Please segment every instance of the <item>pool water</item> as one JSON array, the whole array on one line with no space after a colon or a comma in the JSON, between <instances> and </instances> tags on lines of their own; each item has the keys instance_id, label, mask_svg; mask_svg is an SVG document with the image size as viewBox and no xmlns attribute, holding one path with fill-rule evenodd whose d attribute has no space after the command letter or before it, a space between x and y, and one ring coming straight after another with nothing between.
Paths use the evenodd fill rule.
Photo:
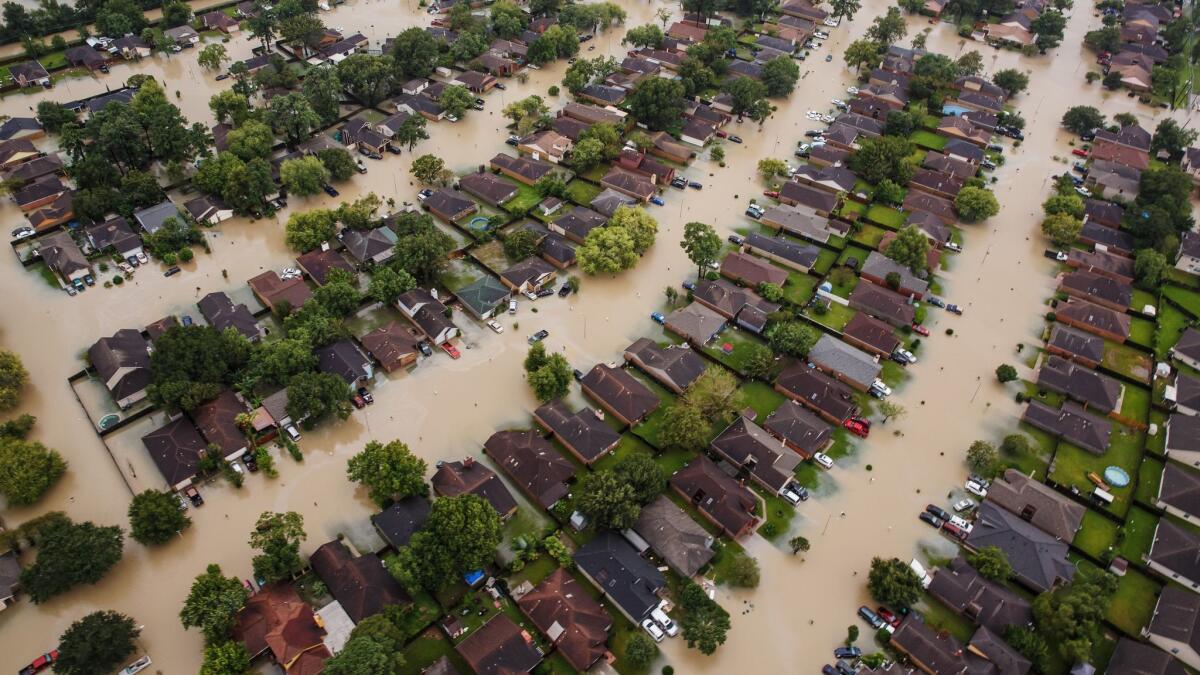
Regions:
<instances>
[{"instance_id":1,"label":"pool water","mask_svg":"<svg viewBox=\"0 0 1200 675\"><path fill-rule=\"evenodd\" d=\"M1104 474L1106 482L1115 487L1123 487L1129 485L1130 478L1127 472L1121 468L1116 466L1110 466L1105 469Z\"/></svg>"}]
</instances>

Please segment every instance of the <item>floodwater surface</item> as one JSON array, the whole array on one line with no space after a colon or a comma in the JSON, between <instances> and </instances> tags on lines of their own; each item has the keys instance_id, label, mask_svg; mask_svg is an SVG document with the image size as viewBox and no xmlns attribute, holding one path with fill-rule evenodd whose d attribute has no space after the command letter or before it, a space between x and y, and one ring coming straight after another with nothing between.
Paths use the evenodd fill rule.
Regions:
<instances>
[{"instance_id":1,"label":"floodwater surface","mask_svg":"<svg viewBox=\"0 0 1200 675\"><path fill-rule=\"evenodd\" d=\"M704 657L677 639L663 643L664 657L682 673L739 671L816 672L843 638L858 605L866 603L865 578L872 555L912 557L922 544L946 547L915 515L930 501L941 503L965 476L964 449L975 439L996 440L1014 428L1018 407L992 375L999 362L1016 362L1017 344L1036 342L1052 281L1037 226L1050 175L1068 168L1050 156L1069 152L1057 122L1068 107L1087 102L1107 113L1134 112L1148 129L1158 122L1132 99L1083 83L1091 58L1079 47L1084 33L1099 21L1082 8L1072 15L1062 47L1050 56L1033 59L959 40L951 26L935 26L927 47L952 56L980 48L989 74L1007 66L1031 71L1030 91L1012 101L1028 121L1024 145L1006 149L1007 162L996 174L1001 213L984 224L966 226L964 250L943 275L946 296L966 309L961 318L934 310L920 362L894 397L908 413L881 426L825 479L833 484L800 506L793 530L813 542L810 553L796 557L757 536L745 544L762 566L762 585L755 591L718 590L718 599L734 617L728 641L714 656ZM616 359L633 339L653 330L647 314L664 308L663 287L680 283L693 269L678 244L685 222L710 221L723 236L748 224L742 213L747 199L763 190L754 168L762 157L787 158L807 127L804 110L825 109L854 82L840 54L889 3L867 0L854 22L845 22L802 67L803 77L796 91L761 129L749 122L731 127L746 143L726 145L727 167L699 160L683 174L705 184L703 191L668 191L666 207L648 207L660 224L658 242L635 269L615 278L585 279L579 295L538 301L536 315L525 302L502 336L470 329L460 361L438 354L412 373L392 376L377 388L375 405L303 436L304 464L278 457L279 479L250 475L241 491L220 483L205 487L206 506L189 511L195 524L176 541L152 550L129 542L123 560L96 586L78 588L38 607L23 600L0 615L0 668L10 672L51 647L68 624L92 610L111 609L129 614L145 627L139 642L163 673L197 672L203 639L179 625L178 613L192 580L209 563L219 563L226 573L249 578L251 550L245 540L262 510L296 510L306 518L306 553L343 532L352 538L368 530L372 503L345 478L345 462L369 440L401 439L430 463L475 454L493 430L527 423L536 404L520 372L528 334L549 329L548 347L562 351L576 369ZM154 264L118 289L93 288L73 299L20 266L13 256L0 256L0 345L21 355L33 378L20 410L40 418L33 436L62 452L71 464L65 478L33 508L4 510L9 527L56 508L77 519L126 526L130 490L65 382L92 341L122 328L143 326L169 313L195 313L194 301L208 292L238 288L261 270L287 267L293 258L282 242L287 211L270 220L231 220L208 232L212 255L201 254L177 276L164 279ZM417 153L435 152L455 171L465 171L504 149L502 105L557 84L566 65L558 63L488 95L485 112L472 112L459 124L435 123ZM43 97L76 98L114 88L136 71L159 77L190 120L212 124L207 99L220 88L195 62L194 51L114 68L109 77L66 80L53 90L3 99L0 112L19 116ZM429 19L411 3L354 0L323 17L328 25L365 33L376 47L383 38ZM333 205L371 191L398 202L414 199L407 153L368 163L369 173L346 184L339 201L326 197L291 200L291 210ZM621 28L599 35L580 56L622 53ZM653 21L660 2L621 2L630 14L628 27ZM230 43L231 56L244 59L253 45L245 36ZM5 202L0 211L10 229L22 220L16 206ZM924 19L910 18L910 37L926 26ZM566 99L547 97L553 108Z\"/></svg>"}]
</instances>

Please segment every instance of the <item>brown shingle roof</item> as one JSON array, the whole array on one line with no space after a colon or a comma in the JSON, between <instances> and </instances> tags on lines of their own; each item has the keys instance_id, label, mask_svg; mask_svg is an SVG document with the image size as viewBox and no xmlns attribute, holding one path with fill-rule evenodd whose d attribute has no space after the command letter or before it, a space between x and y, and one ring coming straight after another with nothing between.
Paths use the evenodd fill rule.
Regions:
<instances>
[{"instance_id":1,"label":"brown shingle roof","mask_svg":"<svg viewBox=\"0 0 1200 675\"><path fill-rule=\"evenodd\" d=\"M530 672L542 661L542 656L534 647L531 637L506 615L499 613L456 646L456 649L478 675L513 675Z\"/></svg>"},{"instance_id":2,"label":"brown shingle roof","mask_svg":"<svg viewBox=\"0 0 1200 675\"><path fill-rule=\"evenodd\" d=\"M510 477L520 487L541 506L548 509L569 492L568 483L575 473L574 467L553 448L550 443L533 431L500 431L493 434L484 444L485 451Z\"/></svg>"},{"instance_id":3,"label":"brown shingle roof","mask_svg":"<svg viewBox=\"0 0 1200 675\"><path fill-rule=\"evenodd\" d=\"M594 411L588 408L573 413L563 401L553 401L535 409L534 418L552 433L569 449L576 453L582 460L589 465L614 448L621 441L621 436L608 425L597 417Z\"/></svg>"},{"instance_id":4,"label":"brown shingle roof","mask_svg":"<svg viewBox=\"0 0 1200 675\"><path fill-rule=\"evenodd\" d=\"M752 528L757 519L753 514L758 502L753 493L723 472L708 456L701 455L674 474L670 480L672 486L691 501L695 507L721 526L729 534L737 536Z\"/></svg>"},{"instance_id":5,"label":"brown shingle roof","mask_svg":"<svg viewBox=\"0 0 1200 675\"><path fill-rule=\"evenodd\" d=\"M463 461L439 462L430 483L436 494L443 496L455 496L466 493L476 494L489 502L503 518L511 515L517 508L516 502L506 486L490 468L472 458L468 458Z\"/></svg>"},{"instance_id":6,"label":"brown shingle roof","mask_svg":"<svg viewBox=\"0 0 1200 675\"><path fill-rule=\"evenodd\" d=\"M568 662L578 671L586 671L607 652L607 632L613 621L600 603L593 599L571 574L559 567L533 589L517 601L518 606L549 639Z\"/></svg>"},{"instance_id":7,"label":"brown shingle roof","mask_svg":"<svg viewBox=\"0 0 1200 675\"><path fill-rule=\"evenodd\" d=\"M1009 469L1004 472L1002 480L995 480L988 491L988 500L1021 517L1046 532L1064 541L1071 541L1081 526L1086 507L1057 492L1052 488L1013 469Z\"/></svg>"}]
</instances>

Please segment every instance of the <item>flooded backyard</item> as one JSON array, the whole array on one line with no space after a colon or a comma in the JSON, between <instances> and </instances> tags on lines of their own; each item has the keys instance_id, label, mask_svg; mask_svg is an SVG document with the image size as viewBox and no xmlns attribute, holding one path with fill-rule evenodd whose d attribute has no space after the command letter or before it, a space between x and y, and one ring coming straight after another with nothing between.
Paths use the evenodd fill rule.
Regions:
<instances>
[{"instance_id":1,"label":"flooded backyard","mask_svg":"<svg viewBox=\"0 0 1200 675\"><path fill-rule=\"evenodd\" d=\"M240 491L220 482L205 487L206 506L189 511L195 524L176 541L154 550L129 542L124 559L96 586L79 588L37 607L24 600L0 615L0 667L10 672L51 647L68 624L92 610L111 609L129 614L145 626L140 642L162 673L196 673L201 661L202 638L181 628L177 615L193 578L211 562L240 577L251 577L249 532L262 510L296 510L306 519L305 553L343 533L357 545L371 545L373 503L345 478L346 460L370 440L402 440L430 463L479 456L482 443L494 430L529 426L536 402L523 378L527 335L546 328L548 348L563 353L575 369L618 360L629 342L658 330L647 316L666 307L663 289L696 273L678 244L687 221L709 221L723 237L751 223L741 214L748 199L762 192L755 165L763 157L787 158L807 127L804 110L825 109L854 82L840 54L890 2L867 0L854 23L844 23L804 66L799 87L761 129L748 121L735 129L746 143L726 146L726 167L700 159L682 174L705 185L703 191L668 191L666 207L647 207L659 223L658 241L636 268L616 278L587 278L577 295L523 303L500 336L465 318L462 359L437 354L412 371L377 376L376 404L303 435L304 463L278 456L279 479L251 476ZM1133 100L1082 81L1091 59L1080 50L1082 35L1100 22L1081 7L1071 18L1061 48L1050 57L1030 58L961 41L950 26L935 26L927 48L953 56L974 48L984 52L986 73L1011 66L1031 71L1030 90L1012 101L1027 120L1025 145L1007 150L994 187L1002 212L983 224L965 226L964 251L943 276L944 296L965 308L965 315L931 314L932 334L895 399L908 413L881 426L825 476L815 498L801 505L790 532L810 539L812 551L797 557L756 535L743 543L763 568L758 591L718 590L718 599L734 617L728 642L710 658L688 649L681 638L663 642L664 656L680 673L758 671L817 673L866 601L866 573L872 556L911 558L923 545L949 546L914 515L964 480L964 449L975 439L996 440L1016 427L1017 404L992 375L999 362L1017 362L1017 345L1037 342L1052 281L1037 226L1049 177L1068 167L1048 158L1070 152L1057 124L1067 107L1087 102L1109 114L1133 111L1149 129L1158 122ZM67 383L89 344L122 328L144 326L168 314L200 315L194 303L208 292L225 291L257 310L244 281L262 271L290 266L294 256L283 244L283 224L291 211L334 206L372 191L399 203L415 197L407 153L367 163L369 172L344 185L341 196L292 199L288 210L266 220L232 219L206 232L213 253L200 254L177 275L165 279L152 264L123 286L67 297L10 255L0 256L0 345L21 355L32 377L20 410L39 417L34 437L61 452L71 464L65 477L34 507L2 512L9 527L50 510L63 510L74 519L126 526L130 491L161 486L161 478L140 445L140 436L161 421L161 414L150 415L106 436L111 456ZM565 64L559 62L487 95L486 111L469 113L462 122L432 124L417 152L438 154L456 173L470 170L505 148L503 105L537 92L558 108L567 97L548 97L545 90L560 81ZM219 88L192 53L119 67L99 79L65 79L53 90L3 99L0 112L21 116L43 98L81 98L118 86L135 71L157 76L192 122L212 123L207 101ZM367 34L373 46L408 26L425 25L429 18L411 3L355 0L323 17L328 25ZM655 21L655 10L679 5L658 1L620 3L629 13L627 27ZM585 56L622 53L621 28L599 35ZM479 264L464 259L450 267L456 279L480 278ZM234 59L248 57L252 42L240 36L227 45ZM21 213L7 199L0 208L5 223L19 223ZM381 309L361 319L364 331L388 319ZM909 38L926 26L924 19L910 18Z\"/></svg>"}]
</instances>

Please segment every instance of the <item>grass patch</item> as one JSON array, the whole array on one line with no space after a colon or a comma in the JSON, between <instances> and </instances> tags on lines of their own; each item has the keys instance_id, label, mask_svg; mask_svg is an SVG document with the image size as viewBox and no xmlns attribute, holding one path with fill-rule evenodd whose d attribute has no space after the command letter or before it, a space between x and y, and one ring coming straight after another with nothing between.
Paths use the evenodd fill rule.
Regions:
<instances>
[{"instance_id":1,"label":"grass patch","mask_svg":"<svg viewBox=\"0 0 1200 675\"><path fill-rule=\"evenodd\" d=\"M1158 497L1163 473L1165 467L1162 461L1148 455L1144 457L1138 472L1134 495L1135 500L1147 504L1153 504Z\"/></svg>"},{"instance_id":2,"label":"grass patch","mask_svg":"<svg viewBox=\"0 0 1200 675\"><path fill-rule=\"evenodd\" d=\"M1165 453L1165 445L1166 437L1165 425L1168 419L1167 414L1157 409L1151 409L1149 417L1149 423L1157 426L1157 433L1153 435L1147 434L1146 449L1161 455Z\"/></svg>"},{"instance_id":3,"label":"grass patch","mask_svg":"<svg viewBox=\"0 0 1200 675\"><path fill-rule=\"evenodd\" d=\"M1119 531L1117 523L1093 510L1089 509L1084 514L1081 528L1076 535L1072 543L1075 547L1097 559L1103 559L1103 555L1116 544Z\"/></svg>"},{"instance_id":4,"label":"grass patch","mask_svg":"<svg viewBox=\"0 0 1200 675\"><path fill-rule=\"evenodd\" d=\"M407 645L403 652L404 664L400 671L404 675L418 675L425 669L444 656L448 657L456 666L460 672L470 672L469 667L439 630L435 628L427 629L418 639Z\"/></svg>"},{"instance_id":5,"label":"grass patch","mask_svg":"<svg viewBox=\"0 0 1200 675\"><path fill-rule=\"evenodd\" d=\"M1155 347L1155 336L1156 328L1155 323L1149 320L1136 317L1131 318L1129 341L1149 349Z\"/></svg>"},{"instance_id":6,"label":"grass patch","mask_svg":"<svg viewBox=\"0 0 1200 675\"><path fill-rule=\"evenodd\" d=\"M845 428L836 427L831 434L832 442L828 448L824 451L826 455L836 460L847 457L853 453L857 446L854 439L857 437L851 435Z\"/></svg>"},{"instance_id":7,"label":"grass patch","mask_svg":"<svg viewBox=\"0 0 1200 675\"><path fill-rule=\"evenodd\" d=\"M1114 625L1128 634L1137 636L1149 622L1153 614L1158 594L1161 588L1160 584L1138 571L1131 568L1119 580L1116 592L1113 596L1107 612L1107 619Z\"/></svg>"},{"instance_id":8,"label":"grass patch","mask_svg":"<svg viewBox=\"0 0 1200 675\"><path fill-rule=\"evenodd\" d=\"M862 245L871 249L877 249L887 231L877 226L868 223L862 225L861 229L851 237L852 241Z\"/></svg>"},{"instance_id":9,"label":"grass patch","mask_svg":"<svg viewBox=\"0 0 1200 675\"><path fill-rule=\"evenodd\" d=\"M725 584L731 573L733 562L741 555L745 554L745 549L736 541L724 538L717 538L713 544L714 556L709 562L704 575L719 584Z\"/></svg>"},{"instance_id":10,"label":"grass patch","mask_svg":"<svg viewBox=\"0 0 1200 675\"><path fill-rule=\"evenodd\" d=\"M800 306L807 304L815 294L815 288L821 283L819 279L809 274L791 271L783 287L784 297L787 302Z\"/></svg>"},{"instance_id":11,"label":"grass patch","mask_svg":"<svg viewBox=\"0 0 1200 675\"><path fill-rule=\"evenodd\" d=\"M909 138L910 141L919 146L927 149L942 150L948 142L948 139L935 133L924 129L921 129L914 132Z\"/></svg>"},{"instance_id":12,"label":"grass patch","mask_svg":"<svg viewBox=\"0 0 1200 675\"><path fill-rule=\"evenodd\" d=\"M856 311L853 309L835 302L829 302L827 311L823 314L819 314L814 311L806 310L804 313L814 321L828 327L833 330L841 332L847 323L856 315Z\"/></svg>"},{"instance_id":13,"label":"grass patch","mask_svg":"<svg viewBox=\"0 0 1200 675\"><path fill-rule=\"evenodd\" d=\"M745 374L746 362L753 350L751 345L767 346L765 342L748 331L730 326L721 332L714 341L704 348L704 352L719 362L740 374ZM724 349L724 345L731 345L729 350Z\"/></svg>"},{"instance_id":14,"label":"grass patch","mask_svg":"<svg viewBox=\"0 0 1200 675\"><path fill-rule=\"evenodd\" d=\"M1133 347L1106 340L1104 354L1102 358L1102 365L1115 372L1141 382L1149 382L1152 371L1152 361L1150 356L1144 352Z\"/></svg>"},{"instance_id":15,"label":"grass patch","mask_svg":"<svg viewBox=\"0 0 1200 675\"><path fill-rule=\"evenodd\" d=\"M841 216L845 217L851 214L856 214L859 216L865 216L868 207L864 204L850 200L846 200L838 212Z\"/></svg>"},{"instance_id":16,"label":"grass patch","mask_svg":"<svg viewBox=\"0 0 1200 675\"><path fill-rule=\"evenodd\" d=\"M1001 452L1001 461L1004 467L1014 468L1026 475L1033 475L1035 479L1040 481L1045 479L1050 455L1048 451L1044 456L1038 454L1038 450L1045 450L1039 439L1035 439L1030 444L1031 451L1018 453L1006 452Z\"/></svg>"},{"instance_id":17,"label":"grass patch","mask_svg":"<svg viewBox=\"0 0 1200 675\"><path fill-rule=\"evenodd\" d=\"M588 206L593 199L602 191L599 186L579 179L574 179L567 184L567 198L574 203L581 206Z\"/></svg>"},{"instance_id":18,"label":"grass patch","mask_svg":"<svg viewBox=\"0 0 1200 675\"><path fill-rule=\"evenodd\" d=\"M1157 357L1161 359L1166 359L1171 349L1178 341L1182 334L1191 322L1186 314L1168 301L1159 308L1157 329L1153 346Z\"/></svg>"},{"instance_id":19,"label":"grass patch","mask_svg":"<svg viewBox=\"0 0 1200 675\"><path fill-rule=\"evenodd\" d=\"M924 617L927 625L939 631L944 630L964 644L968 643L974 632L974 626L965 618L960 616L936 599L929 597L921 605L918 609Z\"/></svg>"},{"instance_id":20,"label":"grass patch","mask_svg":"<svg viewBox=\"0 0 1200 675\"><path fill-rule=\"evenodd\" d=\"M767 417L773 412L786 400L784 396L776 391L768 384L758 381L747 381L739 388L742 398L742 406L751 408L757 413L756 422L760 425L764 423Z\"/></svg>"},{"instance_id":21,"label":"grass patch","mask_svg":"<svg viewBox=\"0 0 1200 675\"><path fill-rule=\"evenodd\" d=\"M1152 512L1135 506L1129 513L1125 523L1121 529L1118 537L1117 550L1118 555L1132 562L1141 562L1144 555L1148 553L1152 545L1159 517Z\"/></svg>"},{"instance_id":22,"label":"grass patch","mask_svg":"<svg viewBox=\"0 0 1200 675\"><path fill-rule=\"evenodd\" d=\"M666 412L671 406L676 404L674 396L664 388L646 378L637 378L660 397L661 405L641 422L633 427L632 432L653 447L658 448L662 446L659 436L665 418ZM640 373L633 372L636 378Z\"/></svg>"},{"instance_id":23,"label":"grass patch","mask_svg":"<svg viewBox=\"0 0 1200 675\"><path fill-rule=\"evenodd\" d=\"M1123 469L1131 476L1135 475L1142 456L1140 438L1143 434L1119 428L1112 434L1112 441L1107 452L1099 456L1066 442L1060 442L1054 460L1050 478L1061 485L1075 487L1085 494L1089 493L1096 487L1086 475L1090 472L1102 477L1106 467L1114 465ZM1132 504L1133 484L1120 488L1112 486L1107 491L1114 496L1114 503L1107 507L1115 515L1124 516Z\"/></svg>"},{"instance_id":24,"label":"grass patch","mask_svg":"<svg viewBox=\"0 0 1200 675\"><path fill-rule=\"evenodd\" d=\"M866 215L867 219L882 226L892 230L897 230L902 226L905 220L906 216L903 212L891 207L886 206L879 204L872 204L869 208Z\"/></svg>"},{"instance_id":25,"label":"grass patch","mask_svg":"<svg viewBox=\"0 0 1200 675\"><path fill-rule=\"evenodd\" d=\"M58 275L43 262L39 262L31 268L43 279L46 284L57 290L62 288L63 284L59 279Z\"/></svg>"},{"instance_id":26,"label":"grass patch","mask_svg":"<svg viewBox=\"0 0 1200 675\"><path fill-rule=\"evenodd\" d=\"M532 186L512 182L517 188L517 194L511 199L502 205L505 210L512 214L519 215L523 215L543 200L542 195Z\"/></svg>"},{"instance_id":27,"label":"grass patch","mask_svg":"<svg viewBox=\"0 0 1200 675\"><path fill-rule=\"evenodd\" d=\"M817 258L812 268L813 271L822 276L826 275L836 262L839 254L835 251L827 249L822 249Z\"/></svg>"},{"instance_id":28,"label":"grass patch","mask_svg":"<svg viewBox=\"0 0 1200 675\"><path fill-rule=\"evenodd\" d=\"M1133 290L1131 301L1131 308L1135 311L1141 312L1147 305L1154 306L1158 304L1156 296L1149 292L1135 287Z\"/></svg>"},{"instance_id":29,"label":"grass patch","mask_svg":"<svg viewBox=\"0 0 1200 675\"><path fill-rule=\"evenodd\" d=\"M1125 384L1123 388L1123 395L1120 413L1123 417L1143 423L1147 421L1150 409L1151 395L1148 389Z\"/></svg>"},{"instance_id":30,"label":"grass patch","mask_svg":"<svg viewBox=\"0 0 1200 675\"><path fill-rule=\"evenodd\" d=\"M796 509L793 505L778 495L770 493L757 484L750 485L763 500L765 509L765 522L758 530L758 534L769 540L774 541L788 532L792 518L795 516Z\"/></svg>"}]
</instances>

